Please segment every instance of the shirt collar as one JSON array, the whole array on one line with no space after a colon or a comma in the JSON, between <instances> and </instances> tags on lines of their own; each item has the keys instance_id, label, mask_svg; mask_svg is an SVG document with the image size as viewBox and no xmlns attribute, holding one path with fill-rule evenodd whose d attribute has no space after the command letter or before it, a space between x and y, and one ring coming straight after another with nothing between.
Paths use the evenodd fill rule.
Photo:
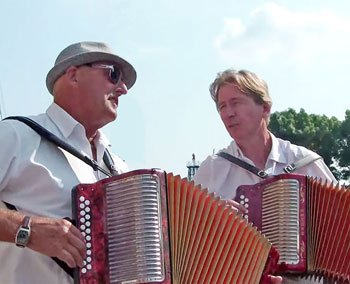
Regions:
<instances>
[{"instance_id":1,"label":"shirt collar","mask_svg":"<svg viewBox=\"0 0 350 284\"><path fill-rule=\"evenodd\" d=\"M52 103L49 107L46 112L47 114L50 118L56 125L64 137L67 138L72 134L75 129L80 129L84 136L85 134L85 128L68 113L65 110L55 103ZM97 141L106 147L111 145L109 141L105 135L100 131L98 130L95 140Z\"/></svg>"},{"instance_id":2,"label":"shirt collar","mask_svg":"<svg viewBox=\"0 0 350 284\"><path fill-rule=\"evenodd\" d=\"M111 144L107 137L100 131L98 131L94 140L100 141L98 142L101 143L106 149L106 147L110 147L111 145Z\"/></svg>"},{"instance_id":3,"label":"shirt collar","mask_svg":"<svg viewBox=\"0 0 350 284\"><path fill-rule=\"evenodd\" d=\"M281 143L279 141L271 132L268 133L270 133L272 145L270 153L268 157L267 162L270 160L273 160L280 163L287 163L287 160L284 154ZM233 155L241 159L248 160L250 161L243 153L237 144L234 139L232 141L226 150L228 153Z\"/></svg>"},{"instance_id":4,"label":"shirt collar","mask_svg":"<svg viewBox=\"0 0 350 284\"><path fill-rule=\"evenodd\" d=\"M62 108L58 105L56 103L52 103L49 107L46 112L47 114L50 118L56 125L64 137L67 138L72 134L73 130L77 127L81 127L81 129L85 131L82 125L78 122Z\"/></svg>"},{"instance_id":5,"label":"shirt collar","mask_svg":"<svg viewBox=\"0 0 350 284\"><path fill-rule=\"evenodd\" d=\"M227 152L230 154L235 156L239 158L246 158L241 150L237 144L234 139L233 139L227 149Z\"/></svg>"}]
</instances>

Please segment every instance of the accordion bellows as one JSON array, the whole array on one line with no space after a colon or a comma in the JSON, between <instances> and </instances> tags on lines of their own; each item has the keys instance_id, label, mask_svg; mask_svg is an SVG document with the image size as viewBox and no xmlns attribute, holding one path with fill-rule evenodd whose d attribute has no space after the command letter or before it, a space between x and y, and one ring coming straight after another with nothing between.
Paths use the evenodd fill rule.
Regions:
<instances>
[{"instance_id":1,"label":"accordion bellows","mask_svg":"<svg viewBox=\"0 0 350 284\"><path fill-rule=\"evenodd\" d=\"M103 180L93 184L81 184L72 191L74 216L78 227L86 238L87 256L83 268L76 271L76 282L85 283L239 283L259 283L266 269L265 264L273 265L273 261L277 262L276 258L270 256L271 246L268 240L264 237L232 208L224 201L188 181L159 170L139 170Z\"/></svg>"},{"instance_id":2,"label":"accordion bellows","mask_svg":"<svg viewBox=\"0 0 350 284\"><path fill-rule=\"evenodd\" d=\"M325 184L315 178L293 174L283 174L263 181L255 185L246 185L238 188L236 200L248 208L247 218L268 238L279 253L279 271L282 272L303 274L309 277L314 276L340 282L350 282L350 190L338 184Z\"/></svg>"}]
</instances>

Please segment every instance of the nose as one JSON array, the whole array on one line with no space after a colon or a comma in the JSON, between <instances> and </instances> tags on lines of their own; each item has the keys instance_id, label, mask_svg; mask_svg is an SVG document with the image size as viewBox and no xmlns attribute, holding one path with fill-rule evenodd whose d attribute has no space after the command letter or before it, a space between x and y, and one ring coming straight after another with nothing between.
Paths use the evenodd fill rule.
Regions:
<instances>
[{"instance_id":1,"label":"nose","mask_svg":"<svg viewBox=\"0 0 350 284\"><path fill-rule=\"evenodd\" d=\"M127 94L128 90L126 85L122 80L118 80L120 81L116 84L115 83L114 89L115 93L119 94L118 95L118 96L125 95Z\"/></svg>"}]
</instances>

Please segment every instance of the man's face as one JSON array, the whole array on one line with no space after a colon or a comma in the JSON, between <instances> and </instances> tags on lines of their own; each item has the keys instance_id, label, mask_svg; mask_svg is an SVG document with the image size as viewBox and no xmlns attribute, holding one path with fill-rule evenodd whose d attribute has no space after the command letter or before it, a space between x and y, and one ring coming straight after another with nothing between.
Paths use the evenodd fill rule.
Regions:
<instances>
[{"instance_id":1,"label":"man's face","mask_svg":"<svg viewBox=\"0 0 350 284\"><path fill-rule=\"evenodd\" d=\"M113 82L109 75L111 70L106 67L114 65L108 62L97 62L87 66L80 66L77 71L78 90L79 88L78 96L79 106L84 113L85 111L84 120L90 124L95 124L98 129L117 118L118 97L127 93L127 88L123 81Z\"/></svg>"},{"instance_id":2,"label":"man's face","mask_svg":"<svg viewBox=\"0 0 350 284\"><path fill-rule=\"evenodd\" d=\"M270 107L266 105L258 105L252 98L241 91L237 86L230 84L226 84L220 87L218 97L218 107L221 118L230 136L238 142L243 142L248 139L252 139L255 135L260 133L263 129L262 127L266 122L270 111Z\"/></svg>"}]
</instances>

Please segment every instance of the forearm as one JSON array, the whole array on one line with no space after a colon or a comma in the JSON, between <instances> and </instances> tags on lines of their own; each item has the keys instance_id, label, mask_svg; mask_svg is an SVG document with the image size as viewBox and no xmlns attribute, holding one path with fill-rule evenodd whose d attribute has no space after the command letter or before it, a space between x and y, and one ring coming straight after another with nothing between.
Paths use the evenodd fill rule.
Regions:
<instances>
[{"instance_id":1,"label":"forearm","mask_svg":"<svg viewBox=\"0 0 350 284\"><path fill-rule=\"evenodd\" d=\"M16 211L4 209L0 208L0 241L6 242L10 242L14 243L15 239L16 233L21 224L24 217L24 215Z\"/></svg>"},{"instance_id":2,"label":"forearm","mask_svg":"<svg viewBox=\"0 0 350 284\"><path fill-rule=\"evenodd\" d=\"M56 219L41 217L31 217L31 226L29 240L26 246L31 249L43 254L54 257L57 257L68 264L71 267L82 266L86 251L84 242L84 238L81 234L78 229L73 226L69 221L62 219ZM15 243L16 234L23 221L25 216L19 212L0 208L0 241Z\"/></svg>"}]
</instances>

